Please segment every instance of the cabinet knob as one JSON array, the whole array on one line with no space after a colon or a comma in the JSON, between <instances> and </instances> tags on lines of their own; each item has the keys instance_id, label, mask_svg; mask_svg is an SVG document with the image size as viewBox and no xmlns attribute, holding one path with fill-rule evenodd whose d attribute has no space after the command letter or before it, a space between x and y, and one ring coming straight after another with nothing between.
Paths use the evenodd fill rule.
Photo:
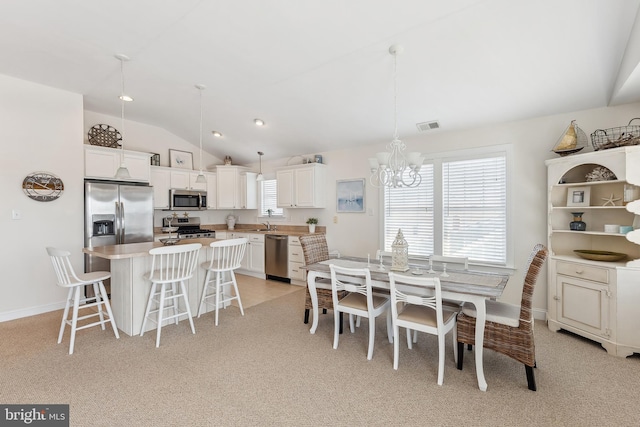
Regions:
<instances>
[{"instance_id":1,"label":"cabinet knob","mask_svg":"<svg viewBox=\"0 0 640 427\"><path fill-rule=\"evenodd\" d=\"M584 272L584 270L576 270L575 273L578 274L583 274Z\"/></svg>"},{"instance_id":2,"label":"cabinet knob","mask_svg":"<svg viewBox=\"0 0 640 427\"><path fill-rule=\"evenodd\" d=\"M560 301L560 298L557 296L553 296L553 299L556 301Z\"/></svg>"}]
</instances>

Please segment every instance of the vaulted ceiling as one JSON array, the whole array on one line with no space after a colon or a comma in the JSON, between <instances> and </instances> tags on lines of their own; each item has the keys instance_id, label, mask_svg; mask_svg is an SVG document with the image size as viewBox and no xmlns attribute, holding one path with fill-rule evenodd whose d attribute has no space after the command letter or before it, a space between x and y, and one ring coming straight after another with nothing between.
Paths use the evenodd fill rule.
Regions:
<instances>
[{"instance_id":1,"label":"vaulted ceiling","mask_svg":"<svg viewBox=\"0 0 640 427\"><path fill-rule=\"evenodd\" d=\"M394 130L393 58L387 49L397 43L405 50L397 58L397 101L398 129L401 137L420 133L416 124L438 120L442 132L640 100L640 29L636 25L640 0L255 0L108 0L3 0L0 4L0 73L82 94L86 109L119 117L121 84L120 63L113 55L124 54L131 58L124 66L126 92L136 100L126 105L126 118L158 126L198 146L199 133L199 92L194 85L203 84L204 149L217 157L232 156L235 163L254 163L260 150L269 159L390 141ZM264 119L266 126L255 127L254 118ZM211 130L222 132L223 138L213 138Z\"/></svg>"}]
</instances>

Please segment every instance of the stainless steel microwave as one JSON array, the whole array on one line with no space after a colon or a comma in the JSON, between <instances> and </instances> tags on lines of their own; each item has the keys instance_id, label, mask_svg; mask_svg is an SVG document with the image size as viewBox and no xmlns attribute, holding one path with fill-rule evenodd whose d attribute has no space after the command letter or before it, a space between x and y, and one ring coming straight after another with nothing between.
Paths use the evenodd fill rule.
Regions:
<instances>
[{"instance_id":1,"label":"stainless steel microwave","mask_svg":"<svg viewBox=\"0 0 640 427\"><path fill-rule=\"evenodd\" d=\"M170 210L203 210L207 209L207 192L203 190L170 189Z\"/></svg>"}]
</instances>

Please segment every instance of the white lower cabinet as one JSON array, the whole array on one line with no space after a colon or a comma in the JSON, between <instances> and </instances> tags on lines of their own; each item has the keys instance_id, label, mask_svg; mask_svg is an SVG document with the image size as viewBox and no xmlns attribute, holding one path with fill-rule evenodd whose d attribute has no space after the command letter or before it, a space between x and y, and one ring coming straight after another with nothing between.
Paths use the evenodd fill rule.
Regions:
<instances>
[{"instance_id":1,"label":"white lower cabinet","mask_svg":"<svg viewBox=\"0 0 640 427\"><path fill-rule=\"evenodd\" d=\"M226 232L226 238L247 238L248 242L244 257L241 263L241 267L237 272L243 274L263 279L266 278L265 273L265 252L264 235L260 234L252 233ZM216 231L216 238L220 238L218 234Z\"/></svg>"},{"instance_id":2,"label":"white lower cabinet","mask_svg":"<svg viewBox=\"0 0 640 427\"><path fill-rule=\"evenodd\" d=\"M570 327L577 328L586 333L593 335L609 351L615 352L613 329L609 326L612 324L610 315L615 309L615 302L610 279L615 279L615 269L596 267L575 262L553 261L555 265L556 271L556 293L555 298L557 310L557 322Z\"/></svg>"},{"instance_id":3,"label":"white lower cabinet","mask_svg":"<svg viewBox=\"0 0 640 427\"><path fill-rule=\"evenodd\" d=\"M303 286L306 286L306 270L302 268L304 265L304 257L299 239L297 236L289 236L288 253L288 276L292 284Z\"/></svg>"}]
</instances>

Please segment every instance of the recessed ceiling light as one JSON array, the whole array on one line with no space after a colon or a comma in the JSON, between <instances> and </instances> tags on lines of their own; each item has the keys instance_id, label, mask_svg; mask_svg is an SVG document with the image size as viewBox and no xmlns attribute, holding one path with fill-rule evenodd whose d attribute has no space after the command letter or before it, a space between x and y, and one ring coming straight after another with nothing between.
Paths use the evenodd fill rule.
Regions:
<instances>
[{"instance_id":1,"label":"recessed ceiling light","mask_svg":"<svg viewBox=\"0 0 640 427\"><path fill-rule=\"evenodd\" d=\"M127 95L122 95L118 98L126 102L131 102L135 100L131 97Z\"/></svg>"},{"instance_id":2,"label":"recessed ceiling light","mask_svg":"<svg viewBox=\"0 0 640 427\"><path fill-rule=\"evenodd\" d=\"M212 133L214 137L218 137L218 138L222 137L222 134L220 132L216 131L212 131Z\"/></svg>"},{"instance_id":3,"label":"recessed ceiling light","mask_svg":"<svg viewBox=\"0 0 640 427\"><path fill-rule=\"evenodd\" d=\"M261 126L265 125L265 123L262 119L256 118L255 120L254 118L254 122L257 126Z\"/></svg>"}]
</instances>

